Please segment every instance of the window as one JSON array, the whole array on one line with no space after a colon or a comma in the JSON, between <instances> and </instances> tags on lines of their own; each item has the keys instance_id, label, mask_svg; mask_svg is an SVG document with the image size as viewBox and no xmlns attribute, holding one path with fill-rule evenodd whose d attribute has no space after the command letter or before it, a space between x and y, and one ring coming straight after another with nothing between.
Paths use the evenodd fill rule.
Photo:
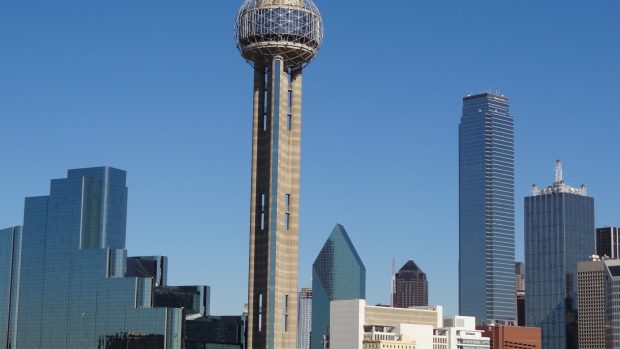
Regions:
<instances>
[{"instance_id":1,"label":"window","mask_svg":"<svg viewBox=\"0 0 620 349\"><path fill-rule=\"evenodd\" d=\"M258 329L260 333L262 330L262 311L263 301L263 297L262 292L260 295L259 293L258 310Z\"/></svg>"},{"instance_id":2,"label":"window","mask_svg":"<svg viewBox=\"0 0 620 349\"><path fill-rule=\"evenodd\" d=\"M284 313L283 324L283 328L284 332L287 332L287 328L288 312L288 303L289 297L288 295L284 295L284 301L283 299L284 304L283 305Z\"/></svg>"},{"instance_id":3,"label":"window","mask_svg":"<svg viewBox=\"0 0 620 349\"><path fill-rule=\"evenodd\" d=\"M290 226L290 194L286 194L285 197L285 207L286 205L285 212L285 222L284 222L286 231L287 230L289 230Z\"/></svg>"},{"instance_id":4,"label":"window","mask_svg":"<svg viewBox=\"0 0 620 349\"><path fill-rule=\"evenodd\" d=\"M265 211L266 201L266 197L264 193L261 193L260 196L260 212L259 210L260 216L260 230L263 231L265 230Z\"/></svg>"}]
</instances>

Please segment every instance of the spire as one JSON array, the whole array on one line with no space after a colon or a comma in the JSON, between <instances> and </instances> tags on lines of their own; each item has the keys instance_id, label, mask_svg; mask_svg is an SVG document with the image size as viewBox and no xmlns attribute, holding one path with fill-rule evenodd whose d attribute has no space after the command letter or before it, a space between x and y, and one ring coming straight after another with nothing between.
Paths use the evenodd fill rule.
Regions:
<instances>
[{"instance_id":1,"label":"spire","mask_svg":"<svg viewBox=\"0 0 620 349\"><path fill-rule=\"evenodd\" d=\"M555 181L556 183L560 183L563 182L563 169L561 160L556 160L555 167Z\"/></svg>"}]
</instances>

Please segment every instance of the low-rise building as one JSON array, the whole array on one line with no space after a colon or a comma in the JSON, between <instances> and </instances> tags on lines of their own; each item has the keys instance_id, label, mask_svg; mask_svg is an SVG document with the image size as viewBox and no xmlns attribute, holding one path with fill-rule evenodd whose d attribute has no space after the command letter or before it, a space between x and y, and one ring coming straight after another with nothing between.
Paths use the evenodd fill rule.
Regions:
<instances>
[{"instance_id":1,"label":"low-rise building","mask_svg":"<svg viewBox=\"0 0 620 349\"><path fill-rule=\"evenodd\" d=\"M490 338L490 349L542 349L541 338L541 329L536 327L507 326L503 325L491 324L493 325L487 325L479 326L478 329L483 330L483 335Z\"/></svg>"},{"instance_id":2,"label":"low-rise building","mask_svg":"<svg viewBox=\"0 0 620 349\"><path fill-rule=\"evenodd\" d=\"M330 334L329 349L372 349L391 348L414 349L482 349L489 348L489 338L483 336L483 330L476 330L475 317L455 316L443 319L443 307L437 306L402 308L396 308L366 305L366 301L362 299L355 300L332 301L330 305Z\"/></svg>"},{"instance_id":3,"label":"low-rise building","mask_svg":"<svg viewBox=\"0 0 620 349\"><path fill-rule=\"evenodd\" d=\"M364 326L364 330L363 349L389 349L393 348L406 349L416 349L416 342L407 336L402 334L395 333L395 327L391 326L377 326L373 325L371 326Z\"/></svg>"},{"instance_id":4,"label":"low-rise building","mask_svg":"<svg viewBox=\"0 0 620 349\"><path fill-rule=\"evenodd\" d=\"M490 341L488 337L484 337L481 330L476 330L476 321L475 317L463 316L453 316L444 319L442 328L438 328L434 330L434 339L438 342L443 339L448 344L443 346L438 346L437 349L481 349L490 348Z\"/></svg>"},{"instance_id":5,"label":"low-rise building","mask_svg":"<svg viewBox=\"0 0 620 349\"><path fill-rule=\"evenodd\" d=\"M350 300L332 301L330 304L330 333L329 348L336 349L362 349L365 336L365 328L372 326L392 327L396 330L395 334L401 335L401 325L404 324L427 325L431 332L433 328L441 326L442 322L443 310L442 306L436 306L409 308L396 308L377 306L368 306L365 300L361 299ZM402 333L415 340L415 338L408 333ZM419 348L424 348L418 342Z\"/></svg>"}]
</instances>

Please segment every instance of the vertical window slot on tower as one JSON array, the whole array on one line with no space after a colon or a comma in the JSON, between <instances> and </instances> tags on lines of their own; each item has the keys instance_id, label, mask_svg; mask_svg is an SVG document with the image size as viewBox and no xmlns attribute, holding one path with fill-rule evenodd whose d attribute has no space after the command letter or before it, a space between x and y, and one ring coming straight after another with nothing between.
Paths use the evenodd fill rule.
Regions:
<instances>
[{"instance_id":1,"label":"vertical window slot on tower","mask_svg":"<svg viewBox=\"0 0 620 349\"><path fill-rule=\"evenodd\" d=\"M286 194L285 199L285 204L286 208L285 209L285 222L284 222L286 231L287 230L289 230L290 222L290 194Z\"/></svg>"},{"instance_id":2,"label":"vertical window slot on tower","mask_svg":"<svg viewBox=\"0 0 620 349\"><path fill-rule=\"evenodd\" d=\"M269 91L265 90L263 92L263 131L267 131L268 127L268 92Z\"/></svg>"},{"instance_id":3,"label":"vertical window slot on tower","mask_svg":"<svg viewBox=\"0 0 620 349\"><path fill-rule=\"evenodd\" d=\"M261 193L260 196L260 230L263 231L265 230L265 210L266 198L264 193Z\"/></svg>"},{"instance_id":4,"label":"vertical window slot on tower","mask_svg":"<svg viewBox=\"0 0 620 349\"><path fill-rule=\"evenodd\" d=\"M287 328L288 310L288 303L289 297L290 296L286 295L284 297L284 303L283 307L284 311L284 317L283 322L284 332L287 332Z\"/></svg>"},{"instance_id":5,"label":"vertical window slot on tower","mask_svg":"<svg viewBox=\"0 0 620 349\"><path fill-rule=\"evenodd\" d=\"M261 332L262 330L262 317L263 297L262 292L260 295L259 293L258 308L258 331Z\"/></svg>"},{"instance_id":6,"label":"vertical window slot on tower","mask_svg":"<svg viewBox=\"0 0 620 349\"><path fill-rule=\"evenodd\" d=\"M292 114L292 90L289 90L288 93L288 102L287 111L289 115Z\"/></svg>"}]
</instances>

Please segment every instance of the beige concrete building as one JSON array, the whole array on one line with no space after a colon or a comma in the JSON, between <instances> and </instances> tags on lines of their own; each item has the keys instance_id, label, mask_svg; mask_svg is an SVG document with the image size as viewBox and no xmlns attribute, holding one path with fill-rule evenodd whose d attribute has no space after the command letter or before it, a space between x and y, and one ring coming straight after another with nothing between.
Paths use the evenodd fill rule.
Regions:
<instances>
[{"instance_id":1,"label":"beige concrete building","mask_svg":"<svg viewBox=\"0 0 620 349\"><path fill-rule=\"evenodd\" d=\"M577 282L578 288L578 332L579 348L597 349L612 348L620 348L620 306L616 299L620 298L619 288L620 284L620 260L612 259L601 260L595 255L588 261L578 263L578 278Z\"/></svg>"},{"instance_id":2,"label":"beige concrete building","mask_svg":"<svg viewBox=\"0 0 620 349\"><path fill-rule=\"evenodd\" d=\"M397 308L366 305L366 300L352 300L332 301L330 305L330 339L329 348L334 349L359 349L364 348L364 340L372 332L366 332L372 328L378 328L391 329L391 334L395 336L405 336L398 339L405 342L400 344L404 346L408 338L416 343L416 348L431 348L433 340L433 329L443 325L443 308L439 306L408 308Z\"/></svg>"},{"instance_id":3,"label":"beige concrete building","mask_svg":"<svg viewBox=\"0 0 620 349\"><path fill-rule=\"evenodd\" d=\"M248 349L290 349L296 347L297 327L298 238L301 120L302 69L315 55L320 48L323 37L322 19L317 8L311 0L245 0L237 15L235 33L237 45L242 55L254 68L251 198L247 341Z\"/></svg>"},{"instance_id":4,"label":"beige concrete building","mask_svg":"<svg viewBox=\"0 0 620 349\"><path fill-rule=\"evenodd\" d=\"M365 326L365 330L363 342L363 349L416 349L416 342L406 335L398 334L394 332L395 328L390 326Z\"/></svg>"}]
</instances>

